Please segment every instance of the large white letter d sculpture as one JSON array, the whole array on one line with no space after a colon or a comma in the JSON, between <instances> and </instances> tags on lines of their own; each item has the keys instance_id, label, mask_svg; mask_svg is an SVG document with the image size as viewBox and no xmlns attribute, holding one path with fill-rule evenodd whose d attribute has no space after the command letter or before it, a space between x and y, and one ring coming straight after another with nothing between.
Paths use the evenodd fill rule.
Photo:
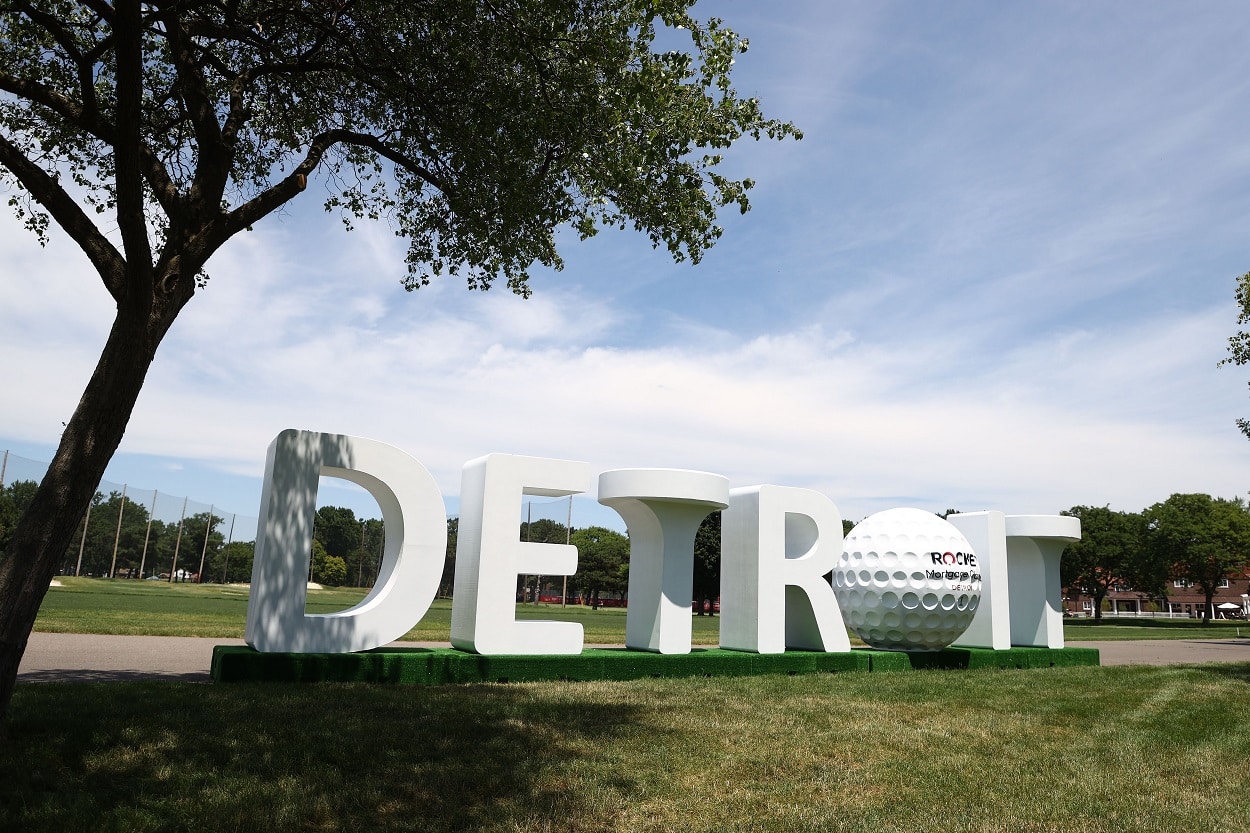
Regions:
<instances>
[{"instance_id":1,"label":"large white letter d sculpture","mask_svg":"<svg viewBox=\"0 0 1250 833\"><path fill-rule=\"evenodd\" d=\"M384 443L354 437L286 429L269 445L245 634L246 642L260 652L341 653L374 649L402 637L421 617L436 595L446 548L445 507L435 481L413 457ZM344 478L365 488L379 504L385 525L385 547L377 581L368 595L352 609L328 614L305 614L305 607L319 476Z\"/></svg>"}]
</instances>

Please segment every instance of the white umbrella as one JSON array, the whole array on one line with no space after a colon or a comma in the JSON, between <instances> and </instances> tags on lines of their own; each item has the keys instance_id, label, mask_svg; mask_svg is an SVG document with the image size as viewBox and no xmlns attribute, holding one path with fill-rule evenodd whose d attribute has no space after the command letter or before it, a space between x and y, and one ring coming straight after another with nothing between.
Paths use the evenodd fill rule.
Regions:
<instances>
[{"instance_id":1,"label":"white umbrella","mask_svg":"<svg viewBox=\"0 0 1250 833\"><path fill-rule=\"evenodd\" d=\"M1240 609L1241 606L1231 602L1227 602L1216 606L1220 609L1230 610L1235 609Z\"/></svg>"}]
</instances>

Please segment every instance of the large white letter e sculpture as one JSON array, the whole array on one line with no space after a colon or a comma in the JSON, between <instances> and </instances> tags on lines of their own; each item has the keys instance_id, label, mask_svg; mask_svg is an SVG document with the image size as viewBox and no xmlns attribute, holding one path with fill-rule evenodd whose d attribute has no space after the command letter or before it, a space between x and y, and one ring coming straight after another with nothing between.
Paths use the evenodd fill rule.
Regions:
<instances>
[{"instance_id":1,"label":"large white letter e sculpture","mask_svg":"<svg viewBox=\"0 0 1250 833\"><path fill-rule=\"evenodd\" d=\"M577 562L577 549L569 545L519 541L518 522L523 495L558 497L584 492L591 482L591 469L587 463L504 454L492 454L469 462L463 469L450 640L454 648L484 654L580 654L583 646L583 629L579 623L515 620L517 575L574 575Z\"/></svg>"}]
</instances>

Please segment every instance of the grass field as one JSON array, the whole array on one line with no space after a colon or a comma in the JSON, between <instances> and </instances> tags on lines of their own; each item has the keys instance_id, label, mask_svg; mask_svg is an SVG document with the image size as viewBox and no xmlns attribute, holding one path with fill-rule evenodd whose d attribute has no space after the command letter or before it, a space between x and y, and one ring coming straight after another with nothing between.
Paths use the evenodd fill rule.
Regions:
<instances>
[{"instance_id":1,"label":"grass field","mask_svg":"<svg viewBox=\"0 0 1250 833\"><path fill-rule=\"evenodd\" d=\"M1105 619L1100 622L1084 619L1065 621L1065 639L1069 641L1168 639L1195 639L1232 638L1250 636L1250 622L1233 620L1214 620L1204 625L1200 619Z\"/></svg>"},{"instance_id":2,"label":"grass field","mask_svg":"<svg viewBox=\"0 0 1250 833\"><path fill-rule=\"evenodd\" d=\"M0 830L404 831L888 831L1110 833L1188 830L1246 831L1246 769L1250 754L1250 664L1234 665L861 674L426 687L339 685L210 685L179 683L37 684L18 686L0 774Z\"/></svg>"},{"instance_id":3,"label":"grass field","mask_svg":"<svg viewBox=\"0 0 1250 833\"><path fill-rule=\"evenodd\" d=\"M132 634L243 638L248 594L245 586L61 577L62 586L50 588L35 624L36 631L70 633ZM586 644L619 644L624 642L626 610L618 608L602 608L598 610L575 606L517 604L517 618L574 621L583 625ZM437 598L424 618L403 638L412 641L449 641L452 602ZM329 588L308 591L307 612L321 613L344 609L361 601L366 591L355 588ZM718 643L719 617L694 616L693 643L712 646Z\"/></svg>"},{"instance_id":4,"label":"grass field","mask_svg":"<svg viewBox=\"0 0 1250 833\"><path fill-rule=\"evenodd\" d=\"M521 833L612 831L907 831L1047 833L1248 829L1246 775L1250 751L1250 663L1200 666L865 673L430 686L337 684L41 683L17 686L0 767L0 830L7 831L506 831ZM241 637L246 607L246 588L64 578L47 596L37 630ZM1235 627L1194 628L1072 622L1068 638L1232 637ZM625 611L523 606L516 615L573 619L585 625L587 643L621 643ZM440 599L408 639L446 642L451 604ZM320 612L351 606L362 591L310 591L308 609ZM694 617L696 643L715 644L719 619Z\"/></svg>"},{"instance_id":5,"label":"grass field","mask_svg":"<svg viewBox=\"0 0 1250 833\"><path fill-rule=\"evenodd\" d=\"M149 581L93 579L61 577L62 586L49 589L34 629L47 632L194 636L243 638L248 589L242 586L179 584ZM1161 621L1149 624L1127 619L1096 624L1090 620L1071 620L1065 623L1065 638L1070 641L1141 639L1204 639L1250 635L1250 623L1215 622L1206 627L1194 620ZM583 607L517 605L517 617L581 622L586 644L621 644L624 640L626 610L608 607L595 611ZM449 599L436 600L427 614L404 638L408 640L444 642L449 640L451 605ZM363 599L364 590L345 588L308 591L308 612L326 612L348 608ZM693 641L695 645L716 645L719 639L719 617L693 616Z\"/></svg>"}]
</instances>

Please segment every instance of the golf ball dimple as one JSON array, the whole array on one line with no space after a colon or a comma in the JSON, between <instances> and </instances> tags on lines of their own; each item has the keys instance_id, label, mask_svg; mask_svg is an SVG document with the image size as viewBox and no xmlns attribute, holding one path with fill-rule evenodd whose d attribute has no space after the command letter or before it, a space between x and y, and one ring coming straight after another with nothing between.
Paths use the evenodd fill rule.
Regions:
<instances>
[{"instance_id":1,"label":"golf ball dimple","mask_svg":"<svg viewBox=\"0 0 1250 833\"><path fill-rule=\"evenodd\" d=\"M969 626L979 605L982 578L977 558L967 540L952 523L923 510L903 508L884 511L866 518L846 536L844 551L833 573L833 587L847 626L871 647L884 650L923 651L940 650L955 641Z\"/></svg>"}]
</instances>

